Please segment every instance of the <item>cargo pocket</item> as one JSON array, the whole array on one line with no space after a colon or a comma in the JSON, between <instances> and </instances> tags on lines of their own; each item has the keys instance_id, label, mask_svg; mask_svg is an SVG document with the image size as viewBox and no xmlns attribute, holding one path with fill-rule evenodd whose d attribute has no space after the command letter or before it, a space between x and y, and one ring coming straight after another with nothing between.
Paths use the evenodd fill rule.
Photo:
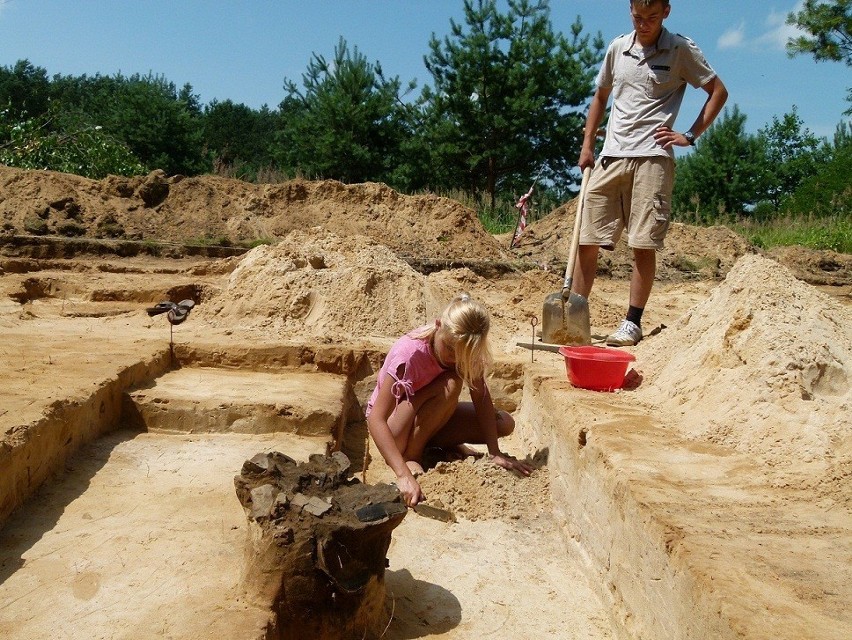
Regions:
<instances>
[{"instance_id":1,"label":"cargo pocket","mask_svg":"<svg viewBox=\"0 0 852 640\"><path fill-rule=\"evenodd\" d=\"M650 233L650 238L655 242L662 242L666 236L670 223L670 204L666 198L659 194L654 197L654 221Z\"/></svg>"}]
</instances>

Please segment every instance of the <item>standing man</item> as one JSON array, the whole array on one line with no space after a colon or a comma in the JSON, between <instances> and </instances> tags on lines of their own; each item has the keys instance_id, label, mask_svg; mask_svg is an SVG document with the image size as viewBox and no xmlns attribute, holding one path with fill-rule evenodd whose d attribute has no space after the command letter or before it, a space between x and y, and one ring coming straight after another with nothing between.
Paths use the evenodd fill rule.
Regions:
<instances>
[{"instance_id":1,"label":"standing man","mask_svg":"<svg viewBox=\"0 0 852 640\"><path fill-rule=\"evenodd\" d=\"M652 288L656 270L656 251L661 249L669 226L674 174L674 146L689 147L710 126L725 104L728 94L724 84L707 62L699 48L688 38L670 32L662 26L671 9L669 0L629 0L634 31L617 38L610 44L596 80L596 88L587 117L579 165L583 169L594 167L587 188L579 250L574 272L573 291L587 298L592 290L600 247L613 250L623 230L634 255L628 312L620 327L605 340L611 346L633 346L642 339L641 318ZM708 97L693 124L682 133L673 128L688 83L707 92ZM594 153L596 136L611 94L613 102L601 156L596 166Z\"/></svg>"}]
</instances>

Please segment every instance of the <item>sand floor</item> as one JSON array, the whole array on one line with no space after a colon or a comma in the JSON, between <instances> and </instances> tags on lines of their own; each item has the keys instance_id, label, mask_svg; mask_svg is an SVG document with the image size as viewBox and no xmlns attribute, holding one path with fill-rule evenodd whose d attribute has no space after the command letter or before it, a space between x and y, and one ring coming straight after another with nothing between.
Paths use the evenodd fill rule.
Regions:
<instances>
[{"instance_id":1,"label":"sand floor","mask_svg":"<svg viewBox=\"0 0 852 640\"><path fill-rule=\"evenodd\" d=\"M44 487L3 529L0 590L0 633L7 639L66 638L232 638L237 628L252 638L267 621L268 613L245 605L237 591L243 562L246 515L234 497L233 477L245 460L262 451L285 450L298 459L324 451L326 439L279 434L254 436L225 434L184 436L117 430L81 450L67 464L63 475Z\"/></svg>"}]
</instances>

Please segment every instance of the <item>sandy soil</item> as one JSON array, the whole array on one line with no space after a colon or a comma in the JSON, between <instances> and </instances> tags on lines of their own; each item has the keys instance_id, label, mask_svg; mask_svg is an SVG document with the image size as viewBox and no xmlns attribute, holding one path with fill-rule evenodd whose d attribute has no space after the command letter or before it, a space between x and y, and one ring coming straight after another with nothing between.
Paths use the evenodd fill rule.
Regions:
<instances>
[{"instance_id":1,"label":"sandy soil","mask_svg":"<svg viewBox=\"0 0 852 640\"><path fill-rule=\"evenodd\" d=\"M324 450L324 441L283 434L260 436L239 435L193 436L151 434L120 430L98 440L68 462L61 482L49 483L25 510L12 519L3 530L0 632L4 638L229 638L236 628L253 638L269 616L246 603L239 592L243 555L245 514L233 497L233 482L227 482L246 459L264 450L284 450L301 459Z\"/></svg>"},{"instance_id":2,"label":"sandy soil","mask_svg":"<svg viewBox=\"0 0 852 640\"><path fill-rule=\"evenodd\" d=\"M530 227L519 250L508 252L508 238L486 235L469 210L442 198L401 196L383 186L300 182L255 186L221 179L148 177L94 182L71 176L0 168L0 216L5 222L0 248L0 455L10 460L17 448L29 447L22 480L3 480L0 576L0 629L5 637L45 637L51 625L61 637L131 638L138 627L169 637L211 637L208 616L185 613L170 627L161 613L139 607L148 568L190 543L167 527L158 530L160 551L121 538L144 525L131 519L92 526L86 513L135 511L176 509L174 468L192 484L208 462L199 450L178 455L174 443L140 456L164 463L162 473L144 475L154 490L130 499L114 489L135 483L115 465L126 448L144 445L146 438L109 435L122 413L121 390L167 371L175 355L203 352L212 365L269 371L296 351L295 366L316 371L359 370L355 392L362 403L372 387L369 369L397 335L433 317L453 294L466 289L492 309L496 401L532 422L535 412L520 403L576 402L564 412L566 428L592 433L608 410L568 385L558 355L521 349L515 343L532 341L544 296L559 289L573 213L570 203ZM632 418L618 427L626 436L632 425L651 421L648 450L601 434L601 469L625 469L647 492L643 503L665 520L683 515L682 536L706 562L700 569L726 585L720 599L787 602L814 637L846 637L852 623L842 604L852 596L843 573L852 561L852 256L791 249L763 256L725 228L703 230L675 224L643 324L662 330L631 350L637 355L633 388L611 396L631 404ZM624 619L627 595L614 599L602 585L593 544L567 536L551 511L553 467L521 424L509 452L535 459L541 468L526 482L475 460L438 465L423 478L427 495L457 513L460 522L448 525L410 514L394 534L386 583L393 619L385 637L647 637L638 622ZM709 483L698 488L672 453L672 439L747 463L759 499L732 504L720 466L702 472ZM592 333L605 334L623 316L630 259L623 247L604 258L591 302ZM181 243L226 236L232 243L270 237L280 241L228 258L195 257ZM93 244L20 237L36 217L53 233L70 220L90 239L120 229L122 237ZM187 297L198 301L187 322L171 329L162 316L149 318L143 310L156 301ZM104 548L107 558L132 554L136 579L120 579L117 564L93 568L77 550ZM705 504L705 513L736 513L737 530L689 515L689 504ZM227 509L229 526L241 526L237 500L225 508L229 487L217 489L215 512ZM742 545L764 533L788 540L777 557L764 547ZM243 454L235 451L219 462L229 483ZM525 376L556 388L538 395L524 391ZM368 481L389 479L374 450ZM99 635L80 635L81 619L104 623ZM196 549L171 564L202 563L207 549ZM73 414L91 427L71 434L63 426ZM222 549L215 554L233 574L241 566ZM763 637L755 623L739 625L740 637ZM175 570L162 589L194 580ZM247 630L256 621L232 610ZM25 618L33 633L15 636ZM755 617L731 607L733 620ZM239 529L214 542L235 542ZM779 630L785 614L771 610ZM255 447L248 435L238 451ZM159 240L159 256L145 253Z\"/></svg>"}]
</instances>

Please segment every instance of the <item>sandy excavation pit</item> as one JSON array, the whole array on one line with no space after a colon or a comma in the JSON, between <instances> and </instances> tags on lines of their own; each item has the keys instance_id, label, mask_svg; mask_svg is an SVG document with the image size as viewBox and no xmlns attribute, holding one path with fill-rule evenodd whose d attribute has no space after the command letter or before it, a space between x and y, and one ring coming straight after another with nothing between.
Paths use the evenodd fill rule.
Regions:
<instances>
[{"instance_id":1,"label":"sandy excavation pit","mask_svg":"<svg viewBox=\"0 0 852 640\"><path fill-rule=\"evenodd\" d=\"M637 386L611 395L571 388L560 356L523 350L546 295L559 289L572 203L530 226L519 251L507 253L507 240L482 233L467 210L441 198L400 196L381 186L297 182L275 188L202 178L176 182L157 211L144 209L113 182L1 169L0 215L14 228L32 207L42 211L69 193L82 206L82 223L95 225L106 207L139 240L155 236L173 243L161 256L146 255L143 245L0 237L0 634L4 638L271 638L270 609L238 596L248 524L233 485L243 463L260 451L280 450L297 460L341 446L359 477L366 439L360 414L385 351L398 334L431 319L453 294L467 289L492 309L495 362L491 386L497 405L513 413L519 426L504 448L538 466L531 479L520 480L479 459L438 465L422 479L427 497L455 511L459 521L451 525L409 513L394 531L387 555L384 638L779 638L845 638L851 635L849 568L852 564L852 304L852 256L791 250L764 256L726 230L674 226L643 325L662 329L635 348ZM629 263L622 249L603 259L591 306L593 335L611 329L623 312ZM226 257L180 251L181 239L246 232L261 226L284 241ZM198 303L186 322L170 330L163 317L148 318L143 309L158 301L186 297ZM367 482L392 481L373 446Z\"/></svg>"},{"instance_id":2,"label":"sandy excavation pit","mask_svg":"<svg viewBox=\"0 0 852 640\"><path fill-rule=\"evenodd\" d=\"M245 461L262 451L283 451L303 461L313 454L323 455L341 433L350 409L350 390L343 377L330 374L294 372L276 374L204 368L178 368L124 393L122 415L106 434L76 451L53 482L49 482L5 525L0 588L4 604L1 630L4 638L81 637L231 637L262 638L269 623L270 611L248 601L240 589L246 550L245 514L235 498L233 478ZM80 436L81 421L69 420L70 440ZM71 605L60 621L55 612Z\"/></svg>"},{"instance_id":3,"label":"sandy excavation pit","mask_svg":"<svg viewBox=\"0 0 852 640\"><path fill-rule=\"evenodd\" d=\"M259 451L285 449L298 458L325 451L325 439L297 437L288 434L191 436L155 434L119 430L82 449L69 463L62 478L41 490L4 528L1 595L4 606L0 631L4 638L262 638L270 612L247 604L239 592L245 541L245 514L234 496L232 477L244 461Z\"/></svg>"},{"instance_id":4,"label":"sandy excavation pit","mask_svg":"<svg viewBox=\"0 0 852 640\"><path fill-rule=\"evenodd\" d=\"M63 468L10 517L3 528L1 599L4 603L1 630L4 638L81 637L268 638L279 626L269 594L246 593L244 583L248 562L246 515L234 494L234 476L245 462L259 453L278 451L303 462L334 447L348 425L350 455L362 457L364 428L353 411L353 391L345 376L294 370L273 372L203 367L170 368L153 380L139 382L124 393L119 423L72 455ZM612 638L609 618L558 534L548 505L546 468L539 469L529 483L495 474L480 462L466 470L498 483L504 512L491 519L492 503L475 510L444 496L449 506L457 508L461 523L447 524L411 514L393 535L385 578L387 596L380 627L387 638L407 638L423 629L469 638L484 630L523 627L533 634L555 634L581 620L588 637ZM523 606L513 606L501 583L464 567L493 563L512 568L513 579L528 583L529 601ZM442 466L424 484L430 492L459 489L459 481L448 477L463 471ZM386 470L377 462L367 476L372 484L386 480ZM234 356L216 353L234 366ZM567 579L573 587L567 592L560 587Z\"/></svg>"}]
</instances>

